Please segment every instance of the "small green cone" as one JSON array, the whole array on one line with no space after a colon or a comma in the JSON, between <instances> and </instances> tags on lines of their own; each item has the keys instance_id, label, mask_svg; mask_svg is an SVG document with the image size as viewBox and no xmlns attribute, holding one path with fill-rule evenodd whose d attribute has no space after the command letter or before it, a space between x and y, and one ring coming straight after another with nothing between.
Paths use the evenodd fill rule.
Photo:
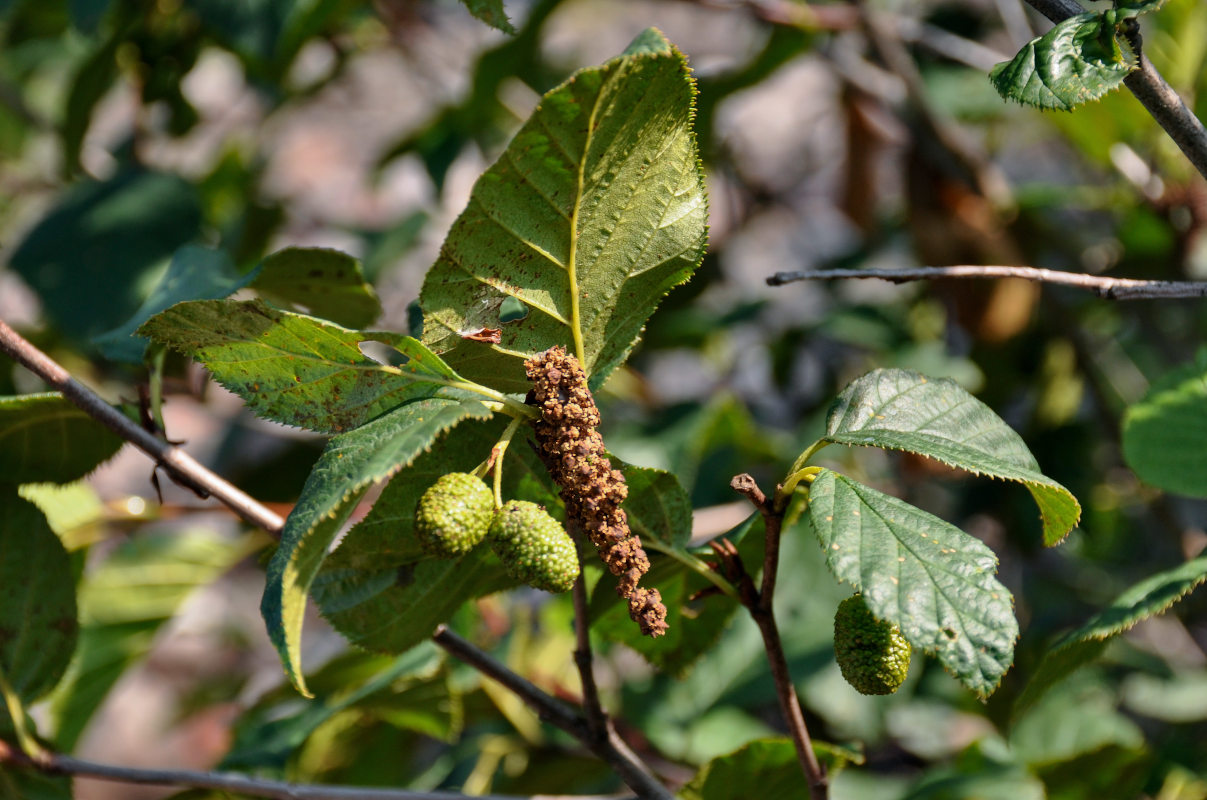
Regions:
<instances>
[{"instance_id":1,"label":"small green cone","mask_svg":"<svg viewBox=\"0 0 1207 800\"><path fill-rule=\"evenodd\" d=\"M860 594L856 594L843 601L839 606L834 618L835 654L844 679L859 692L866 695L885 695L894 693L904 681L908 673L911 655L911 646L895 625L874 618Z\"/></svg>"},{"instance_id":2,"label":"small green cone","mask_svg":"<svg viewBox=\"0 0 1207 800\"><path fill-rule=\"evenodd\" d=\"M566 592L572 587L580 572L577 552L573 541L558 521L551 516L540 506L532 502L512 500L506 503L496 515L488 535L488 541L493 551L498 555L509 575L531 586L553 593Z\"/></svg>"},{"instance_id":3,"label":"small green cone","mask_svg":"<svg viewBox=\"0 0 1207 800\"><path fill-rule=\"evenodd\" d=\"M481 479L468 473L450 473L443 476L423 494L417 506L415 532L421 546L426 553L439 558L452 559L466 554L486 537L494 512L493 493Z\"/></svg>"}]
</instances>

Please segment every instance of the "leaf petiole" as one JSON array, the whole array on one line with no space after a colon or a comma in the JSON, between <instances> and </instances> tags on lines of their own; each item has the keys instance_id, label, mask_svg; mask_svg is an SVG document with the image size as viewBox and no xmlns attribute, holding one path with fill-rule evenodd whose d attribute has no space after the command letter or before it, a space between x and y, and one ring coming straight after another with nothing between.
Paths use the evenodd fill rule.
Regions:
<instances>
[{"instance_id":1,"label":"leaf petiole","mask_svg":"<svg viewBox=\"0 0 1207 800\"><path fill-rule=\"evenodd\" d=\"M502 464L504 455L515 432L524 419L516 416L509 424L491 451L490 463L493 463L493 491L496 510L502 507L501 485L502 477Z\"/></svg>"},{"instance_id":2,"label":"leaf petiole","mask_svg":"<svg viewBox=\"0 0 1207 800\"><path fill-rule=\"evenodd\" d=\"M679 548L665 545L652 536L642 535L642 546L669 556L708 580L729 597L737 599L738 595L736 588L727 580L712 569L705 563L695 556Z\"/></svg>"}]
</instances>

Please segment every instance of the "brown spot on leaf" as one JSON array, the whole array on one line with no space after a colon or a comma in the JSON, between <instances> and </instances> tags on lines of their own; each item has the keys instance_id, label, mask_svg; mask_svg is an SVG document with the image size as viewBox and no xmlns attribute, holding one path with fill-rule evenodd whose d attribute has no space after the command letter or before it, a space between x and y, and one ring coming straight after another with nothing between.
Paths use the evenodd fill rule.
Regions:
<instances>
[{"instance_id":1,"label":"brown spot on leaf","mask_svg":"<svg viewBox=\"0 0 1207 800\"><path fill-rule=\"evenodd\" d=\"M501 329L493 328L483 328L475 332L467 334L462 334L461 338L466 340L494 344L499 344L501 341Z\"/></svg>"}]
</instances>

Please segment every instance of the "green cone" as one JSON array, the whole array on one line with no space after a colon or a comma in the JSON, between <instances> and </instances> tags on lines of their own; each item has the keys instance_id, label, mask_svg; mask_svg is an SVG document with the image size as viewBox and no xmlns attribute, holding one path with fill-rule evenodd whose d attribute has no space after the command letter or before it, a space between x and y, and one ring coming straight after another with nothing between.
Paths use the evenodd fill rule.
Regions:
<instances>
[{"instance_id":1,"label":"green cone","mask_svg":"<svg viewBox=\"0 0 1207 800\"><path fill-rule=\"evenodd\" d=\"M465 554L484 539L489 528L494 511L493 493L479 477L466 473L450 473L443 476L423 494L417 506L415 532L421 546L426 553L439 558L455 558Z\"/></svg>"},{"instance_id":2,"label":"green cone","mask_svg":"<svg viewBox=\"0 0 1207 800\"><path fill-rule=\"evenodd\" d=\"M843 601L838 607L834 620L835 654L844 679L859 692L866 695L884 695L894 693L904 681L908 673L912 648L895 625L875 619L860 594L856 594Z\"/></svg>"},{"instance_id":3,"label":"green cone","mask_svg":"<svg viewBox=\"0 0 1207 800\"><path fill-rule=\"evenodd\" d=\"M490 546L503 563L509 575L531 586L553 593L565 592L571 588L580 571L576 549L573 541L558 521L552 517L540 506L532 502L512 500L505 504L495 517L488 535Z\"/></svg>"}]
</instances>

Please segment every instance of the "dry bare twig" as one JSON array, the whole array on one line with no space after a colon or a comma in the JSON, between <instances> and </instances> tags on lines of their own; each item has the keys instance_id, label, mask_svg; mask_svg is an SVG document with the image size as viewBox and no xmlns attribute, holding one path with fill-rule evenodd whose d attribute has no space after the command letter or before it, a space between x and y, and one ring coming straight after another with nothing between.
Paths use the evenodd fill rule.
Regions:
<instances>
[{"instance_id":1,"label":"dry bare twig","mask_svg":"<svg viewBox=\"0 0 1207 800\"><path fill-rule=\"evenodd\" d=\"M983 279L1004 278L1020 278L1032 281L1068 286L1089 291L1102 298L1112 300L1172 299L1207 297L1207 282L1146 280L1101 276L1024 266L980 265L957 265L941 267L925 267L894 269L841 269L810 271L780 271L765 279L769 286L778 286L800 281L867 279L880 279L896 283L955 278Z\"/></svg>"}]
</instances>

